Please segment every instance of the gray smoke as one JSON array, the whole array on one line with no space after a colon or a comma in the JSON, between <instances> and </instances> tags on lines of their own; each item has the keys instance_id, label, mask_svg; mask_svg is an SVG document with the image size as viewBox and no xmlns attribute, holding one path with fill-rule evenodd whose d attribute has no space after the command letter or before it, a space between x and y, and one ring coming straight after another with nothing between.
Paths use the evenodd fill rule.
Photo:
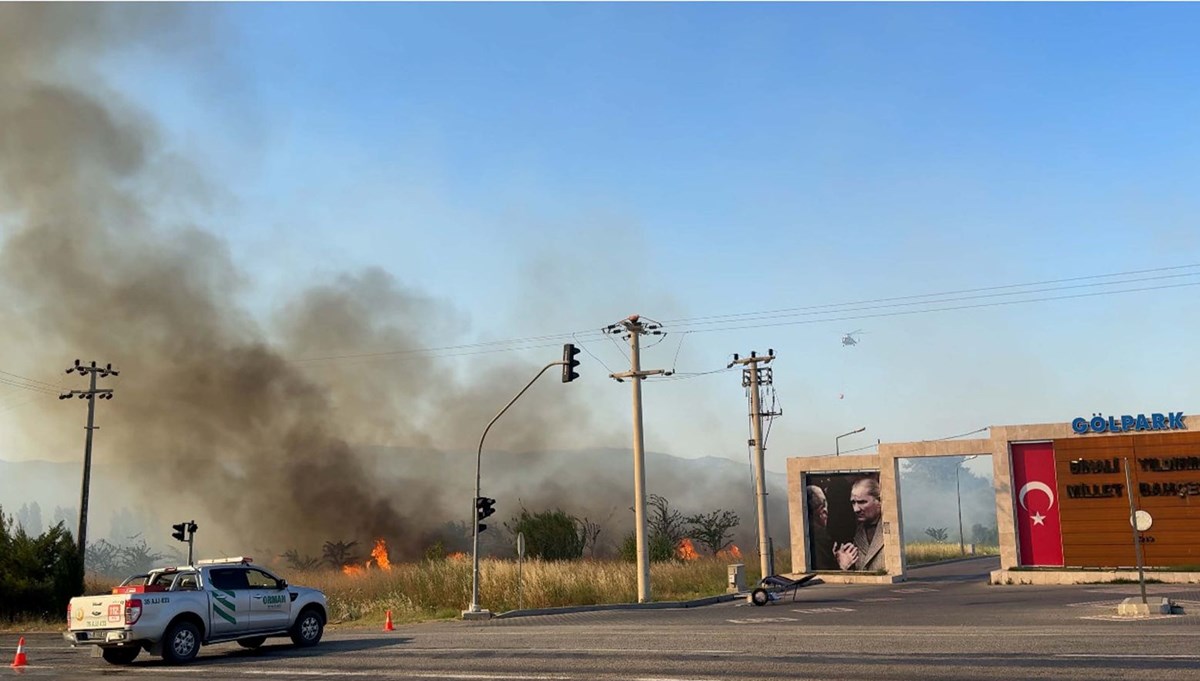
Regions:
<instances>
[{"instance_id":1,"label":"gray smoke","mask_svg":"<svg viewBox=\"0 0 1200 681\"><path fill-rule=\"evenodd\" d=\"M123 373L103 384L118 394L98 407L97 460L138 465L126 488L93 491L160 509L163 523L192 518L206 522L204 540L229 552L255 546L316 552L323 541L388 539L394 558L417 556L448 521L466 517L477 433L538 367L532 364L479 362L477 371L456 373L422 355L388 355L358 360L345 356L471 342L469 323L451 305L405 285L380 268L346 273L331 281L302 282L295 297L267 321L249 314L243 301L251 280L212 231L157 208L161 174L177 163L155 123L88 70L99 55L167 35L203 43L208 29L193 7L30 4L0 4L0 305L6 310L0 348L17 366L64 368L75 358L111 363ZM610 517L620 533L632 526L629 487L589 485L588 461L541 467L547 447L590 447L600 436L578 391L535 389L491 441L495 447L523 452L519 472L498 470L490 497L514 492L531 511L557 506L581 516ZM22 429L49 450L79 447L81 410L58 404L30 414ZM684 481L675 504L691 512L719 508L739 489L694 489ZM332 354L344 356L339 361L295 361ZM182 195L173 202L203 202L207 197Z\"/></svg>"}]
</instances>

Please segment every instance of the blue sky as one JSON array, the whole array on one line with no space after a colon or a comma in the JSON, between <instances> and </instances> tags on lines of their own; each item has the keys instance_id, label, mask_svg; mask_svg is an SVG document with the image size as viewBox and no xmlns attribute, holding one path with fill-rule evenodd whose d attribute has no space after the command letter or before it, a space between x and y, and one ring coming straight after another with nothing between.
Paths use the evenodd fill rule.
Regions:
<instances>
[{"instance_id":1,"label":"blue sky","mask_svg":"<svg viewBox=\"0 0 1200 681\"><path fill-rule=\"evenodd\" d=\"M264 4L198 4L180 32L99 55L93 82L156 123L163 148L182 159L172 183L204 198L176 207L166 193L159 211L191 219L221 236L246 277L245 307L267 320L298 286L374 265L453 310L462 324L429 347L595 329L634 313L667 320L977 288L1200 263L1199 7L1187 4ZM643 355L644 366L699 373L724 367L730 353L776 349L775 382L785 414L772 427L767 466L782 471L787 456L830 452L835 434L868 426L842 446L943 437L993 424L1064 421L1078 415L1187 410L1195 405L1196 287L907 316L685 334L674 331ZM647 447L683 456L745 457L746 399L736 374L726 373L645 386ZM626 361L612 342L590 341L579 383L537 389L587 391L589 407L613 428L608 440L580 445L628 446L629 389L604 377ZM553 361L556 349L438 360L454 373L512 360ZM864 328L858 347L842 347L842 333Z\"/></svg>"}]
</instances>

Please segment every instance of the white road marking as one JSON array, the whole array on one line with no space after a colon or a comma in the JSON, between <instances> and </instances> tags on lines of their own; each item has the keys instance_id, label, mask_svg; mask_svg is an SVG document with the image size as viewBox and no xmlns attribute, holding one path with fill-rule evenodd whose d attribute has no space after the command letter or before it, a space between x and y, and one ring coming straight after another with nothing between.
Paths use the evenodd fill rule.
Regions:
<instances>
[{"instance_id":1,"label":"white road marking","mask_svg":"<svg viewBox=\"0 0 1200 681\"><path fill-rule=\"evenodd\" d=\"M1138 615L1134 616L1108 615L1080 616L1080 619L1108 621L1133 622L1162 619L1169 619L1176 616L1165 614L1159 614L1155 615Z\"/></svg>"},{"instance_id":2,"label":"white road marking","mask_svg":"<svg viewBox=\"0 0 1200 681\"><path fill-rule=\"evenodd\" d=\"M714 681L713 677L706 678L688 677L635 677L630 681Z\"/></svg>"},{"instance_id":3,"label":"white road marking","mask_svg":"<svg viewBox=\"0 0 1200 681\"><path fill-rule=\"evenodd\" d=\"M914 587L912 588L892 589L891 591L894 593L918 593L935 592L939 589L920 587Z\"/></svg>"},{"instance_id":4,"label":"white road marking","mask_svg":"<svg viewBox=\"0 0 1200 681\"><path fill-rule=\"evenodd\" d=\"M240 669L239 674L263 676L312 677L341 676L387 678L404 678L449 679L467 681L573 681L590 678L590 675L495 673L465 673L434 671L430 672L406 670L385 671L379 670L367 671L275 669L270 670L254 669ZM635 677L630 681L716 681L711 677L688 677L657 676L653 677ZM179 674L207 674L212 669L190 668L176 668L174 669L140 669L130 670L154 673L165 672Z\"/></svg>"},{"instance_id":5,"label":"white road marking","mask_svg":"<svg viewBox=\"0 0 1200 681\"><path fill-rule=\"evenodd\" d=\"M791 622L800 621L796 618L786 617L762 617L760 618L738 619L730 619L726 622L737 624L775 623L784 622Z\"/></svg>"},{"instance_id":6,"label":"white road marking","mask_svg":"<svg viewBox=\"0 0 1200 681\"><path fill-rule=\"evenodd\" d=\"M667 649L607 648L531 648L523 647L513 652L558 654L563 653L631 653L654 654L689 655L732 654L741 654L746 651L730 650L689 650ZM482 649L475 647L405 647L404 650L408 652L432 652L436 653L455 652L477 653ZM493 648L487 650L502 650Z\"/></svg>"},{"instance_id":7,"label":"white road marking","mask_svg":"<svg viewBox=\"0 0 1200 681\"><path fill-rule=\"evenodd\" d=\"M854 612L856 609L841 607L822 607L824 608L801 609L792 609L793 612L804 614L816 614L835 613Z\"/></svg>"},{"instance_id":8,"label":"white road marking","mask_svg":"<svg viewBox=\"0 0 1200 681\"><path fill-rule=\"evenodd\" d=\"M1200 655L1190 654L1139 654L1135 653L1123 654L1116 653L1110 654L1103 654L1070 653L1066 654L1057 654L1056 657L1075 658L1128 659L1200 659Z\"/></svg>"},{"instance_id":9,"label":"white road marking","mask_svg":"<svg viewBox=\"0 0 1200 681\"><path fill-rule=\"evenodd\" d=\"M898 597L877 597L873 598L854 599L855 601L864 603L873 602L899 601L904 599Z\"/></svg>"},{"instance_id":10,"label":"white road marking","mask_svg":"<svg viewBox=\"0 0 1200 681\"><path fill-rule=\"evenodd\" d=\"M518 674L431 672L400 670L392 672L379 670L367 671L276 669L267 670L261 669L239 669L237 674L265 676L308 677L346 676L354 677L456 679L472 681L520 681L524 680L547 681L573 681L579 677L570 675L540 674ZM210 674L213 669L197 668L177 668L175 669L136 669L131 671L155 673L194 674Z\"/></svg>"}]
</instances>

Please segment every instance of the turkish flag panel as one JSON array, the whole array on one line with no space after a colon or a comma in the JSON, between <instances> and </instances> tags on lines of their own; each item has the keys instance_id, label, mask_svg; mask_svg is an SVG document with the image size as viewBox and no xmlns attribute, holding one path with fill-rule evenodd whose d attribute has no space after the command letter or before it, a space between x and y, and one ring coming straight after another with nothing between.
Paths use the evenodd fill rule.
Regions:
<instances>
[{"instance_id":1,"label":"turkish flag panel","mask_svg":"<svg viewBox=\"0 0 1200 681\"><path fill-rule=\"evenodd\" d=\"M1020 559L1020 564L1027 566L1063 566L1063 552L1053 443L1012 444L1013 485L1017 492L1015 509Z\"/></svg>"}]
</instances>

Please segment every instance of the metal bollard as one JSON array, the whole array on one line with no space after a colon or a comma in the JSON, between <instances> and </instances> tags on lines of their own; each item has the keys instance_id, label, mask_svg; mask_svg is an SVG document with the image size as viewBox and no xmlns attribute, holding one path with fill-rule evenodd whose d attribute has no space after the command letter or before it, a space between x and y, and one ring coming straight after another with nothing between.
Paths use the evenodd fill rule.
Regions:
<instances>
[{"instance_id":1,"label":"metal bollard","mask_svg":"<svg viewBox=\"0 0 1200 681\"><path fill-rule=\"evenodd\" d=\"M744 580L744 564L732 564L728 566L728 576L727 593L739 593L745 591Z\"/></svg>"}]
</instances>

